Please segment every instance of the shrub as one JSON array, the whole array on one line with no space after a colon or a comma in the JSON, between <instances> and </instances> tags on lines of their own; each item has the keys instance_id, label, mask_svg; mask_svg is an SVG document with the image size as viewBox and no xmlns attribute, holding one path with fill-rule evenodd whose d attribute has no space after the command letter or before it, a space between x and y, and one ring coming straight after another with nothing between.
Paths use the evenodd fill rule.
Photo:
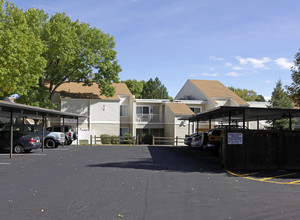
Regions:
<instances>
[{"instance_id":1,"label":"shrub","mask_svg":"<svg viewBox=\"0 0 300 220\"><path fill-rule=\"evenodd\" d=\"M153 136L149 134L142 134L142 142L145 144L150 144L151 145L153 140Z\"/></svg>"},{"instance_id":2,"label":"shrub","mask_svg":"<svg viewBox=\"0 0 300 220\"><path fill-rule=\"evenodd\" d=\"M113 135L109 137L111 138L111 144L119 144L119 136Z\"/></svg>"},{"instance_id":3,"label":"shrub","mask_svg":"<svg viewBox=\"0 0 300 220\"><path fill-rule=\"evenodd\" d=\"M103 135L100 135L102 145L103 144L111 144L112 143L111 136L106 134L101 134Z\"/></svg>"},{"instance_id":4,"label":"shrub","mask_svg":"<svg viewBox=\"0 0 300 220\"><path fill-rule=\"evenodd\" d=\"M123 136L123 143L126 144L135 144L136 142L135 138L131 135L133 134L125 133Z\"/></svg>"}]
</instances>

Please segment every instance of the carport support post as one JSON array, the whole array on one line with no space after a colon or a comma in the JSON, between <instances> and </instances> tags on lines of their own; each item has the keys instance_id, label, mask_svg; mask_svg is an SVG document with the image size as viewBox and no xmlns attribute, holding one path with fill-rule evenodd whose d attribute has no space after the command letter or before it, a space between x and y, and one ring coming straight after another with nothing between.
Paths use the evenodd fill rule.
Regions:
<instances>
[{"instance_id":1,"label":"carport support post","mask_svg":"<svg viewBox=\"0 0 300 220\"><path fill-rule=\"evenodd\" d=\"M10 117L11 115L10 122L10 136L11 134L10 138L11 136L10 143L10 158L12 158L13 146L13 113L12 108L10 113L11 113Z\"/></svg>"},{"instance_id":2,"label":"carport support post","mask_svg":"<svg viewBox=\"0 0 300 220\"><path fill-rule=\"evenodd\" d=\"M229 122L229 130L231 127L231 112L229 112L229 120L228 118Z\"/></svg>"},{"instance_id":3,"label":"carport support post","mask_svg":"<svg viewBox=\"0 0 300 220\"><path fill-rule=\"evenodd\" d=\"M199 121L197 119L197 134L199 134Z\"/></svg>"},{"instance_id":4,"label":"carport support post","mask_svg":"<svg viewBox=\"0 0 300 220\"><path fill-rule=\"evenodd\" d=\"M76 120L77 118L77 145L79 145L79 121L77 116Z\"/></svg>"},{"instance_id":5,"label":"carport support post","mask_svg":"<svg viewBox=\"0 0 300 220\"><path fill-rule=\"evenodd\" d=\"M45 124L45 117L43 113L42 126L42 138L41 143L42 141L42 153L44 150L44 138Z\"/></svg>"},{"instance_id":6,"label":"carport support post","mask_svg":"<svg viewBox=\"0 0 300 220\"><path fill-rule=\"evenodd\" d=\"M211 116L209 116L209 130L211 130Z\"/></svg>"},{"instance_id":7,"label":"carport support post","mask_svg":"<svg viewBox=\"0 0 300 220\"><path fill-rule=\"evenodd\" d=\"M292 130L292 118L290 113L289 116L289 130Z\"/></svg>"},{"instance_id":8,"label":"carport support post","mask_svg":"<svg viewBox=\"0 0 300 220\"><path fill-rule=\"evenodd\" d=\"M190 135L190 120L188 123L188 135Z\"/></svg>"},{"instance_id":9,"label":"carport support post","mask_svg":"<svg viewBox=\"0 0 300 220\"><path fill-rule=\"evenodd\" d=\"M245 109L243 112L243 129L245 129L246 116L245 115Z\"/></svg>"}]
</instances>

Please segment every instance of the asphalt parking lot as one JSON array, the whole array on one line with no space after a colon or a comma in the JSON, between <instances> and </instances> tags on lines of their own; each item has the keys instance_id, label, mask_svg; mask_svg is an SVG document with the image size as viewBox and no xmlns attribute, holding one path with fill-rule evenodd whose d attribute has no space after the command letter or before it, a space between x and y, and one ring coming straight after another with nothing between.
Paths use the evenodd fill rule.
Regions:
<instances>
[{"instance_id":1,"label":"asphalt parking lot","mask_svg":"<svg viewBox=\"0 0 300 220\"><path fill-rule=\"evenodd\" d=\"M0 154L0 199L0 219L125 219L260 219L298 219L300 215L300 185L296 185L300 179L299 175L290 173L250 172L236 172L223 170L217 159L206 152L184 147L138 146L67 146L69 147L55 149L37 150L32 153L21 155L14 155L11 160L7 154ZM279 184L275 182L286 182L289 184Z\"/></svg>"}]
</instances>

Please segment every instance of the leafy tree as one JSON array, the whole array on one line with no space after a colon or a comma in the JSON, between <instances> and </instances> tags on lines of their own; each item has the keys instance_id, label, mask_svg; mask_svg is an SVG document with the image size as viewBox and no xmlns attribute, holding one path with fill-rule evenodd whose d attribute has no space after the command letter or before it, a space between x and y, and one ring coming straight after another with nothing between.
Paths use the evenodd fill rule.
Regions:
<instances>
[{"instance_id":1,"label":"leafy tree","mask_svg":"<svg viewBox=\"0 0 300 220\"><path fill-rule=\"evenodd\" d=\"M240 97L244 100L247 101L253 101L264 102L266 101L262 95L257 95L257 93L255 91L251 90L236 88L235 88L231 86L229 87L228 88L234 92Z\"/></svg>"},{"instance_id":2,"label":"leafy tree","mask_svg":"<svg viewBox=\"0 0 300 220\"><path fill-rule=\"evenodd\" d=\"M36 89L39 78L43 76L45 65L46 67L46 60L42 55L45 51L46 48L41 39L39 38L40 30L39 26L48 18L42 10L35 10L31 9L25 12L19 9L12 3L0 0L0 89L0 98L17 93L20 95L25 95L29 88Z\"/></svg>"},{"instance_id":3,"label":"leafy tree","mask_svg":"<svg viewBox=\"0 0 300 220\"><path fill-rule=\"evenodd\" d=\"M151 77L146 83L143 88L142 94L142 98L147 99L168 99L169 97L167 90L167 89L163 84L162 86L161 82L157 76L154 80Z\"/></svg>"},{"instance_id":4,"label":"leafy tree","mask_svg":"<svg viewBox=\"0 0 300 220\"><path fill-rule=\"evenodd\" d=\"M294 67L291 68L292 74L291 76L293 81L291 85L289 86L287 86L288 92L288 93L290 97L294 102L296 104L299 106L300 106L300 52L298 52L295 56Z\"/></svg>"},{"instance_id":5,"label":"leafy tree","mask_svg":"<svg viewBox=\"0 0 300 220\"><path fill-rule=\"evenodd\" d=\"M43 76L39 78L39 92L34 88L28 90L27 94L20 97L19 102L44 107L51 107L51 99L57 88L63 83L67 81L82 82L87 86L91 85L93 82L97 83L101 93L107 96L112 96L115 91L110 83L119 81L118 74L121 70L116 58L116 51L113 49L115 45L114 38L98 29L90 27L88 24L77 21L73 22L65 13L56 13L41 26L41 39L47 48L42 55L46 59L47 63L44 69Z\"/></svg>"},{"instance_id":6,"label":"leafy tree","mask_svg":"<svg viewBox=\"0 0 300 220\"><path fill-rule=\"evenodd\" d=\"M275 108L293 108L293 104L286 91L282 88L282 83L280 79L276 84L276 88L275 86L273 93L272 91L271 103L270 107ZM272 122L275 129L289 129L289 119L277 119L279 120L275 120ZM296 121L293 118L292 123L292 125L294 125Z\"/></svg>"},{"instance_id":7,"label":"leafy tree","mask_svg":"<svg viewBox=\"0 0 300 220\"><path fill-rule=\"evenodd\" d=\"M129 80L131 79L124 81L121 82L125 83L133 95L135 95L136 98L142 98L142 93L144 86L147 83L144 80L138 81L134 79L135 80Z\"/></svg>"}]
</instances>

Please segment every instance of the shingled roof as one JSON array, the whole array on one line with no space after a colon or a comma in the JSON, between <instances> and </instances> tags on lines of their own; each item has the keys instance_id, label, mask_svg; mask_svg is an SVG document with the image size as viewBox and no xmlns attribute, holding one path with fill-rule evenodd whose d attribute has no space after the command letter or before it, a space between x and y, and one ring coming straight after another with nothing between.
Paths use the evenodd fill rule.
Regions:
<instances>
[{"instance_id":1,"label":"shingled roof","mask_svg":"<svg viewBox=\"0 0 300 220\"><path fill-rule=\"evenodd\" d=\"M186 104L182 103L167 103L167 105L175 115L193 115L194 113Z\"/></svg>"},{"instance_id":2,"label":"shingled roof","mask_svg":"<svg viewBox=\"0 0 300 220\"><path fill-rule=\"evenodd\" d=\"M125 83L112 83L112 85L115 89L116 90L115 94L111 97L107 97L104 95L100 95L100 90L97 85L98 84L94 83L90 86L83 86L83 83L71 82L65 82L56 89L56 93L60 93L61 97L66 98L71 98L88 99L92 99L113 100L119 100L121 99L117 96L120 95L129 95L135 102L135 99Z\"/></svg>"},{"instance_id":3,"label":"shingled roof","mask_svg":"<svg viewBox=\"0 0 300 220\"><path fill-rule=\"evenodd\" d=\"M238 104L242 106L249 106L249 104L220 82L216 80L196 80L190 79L191 82L209 98L214 102L217 104L217 102L213 99L216 98L230 98Z\"/></svg>"}]
</instances>

